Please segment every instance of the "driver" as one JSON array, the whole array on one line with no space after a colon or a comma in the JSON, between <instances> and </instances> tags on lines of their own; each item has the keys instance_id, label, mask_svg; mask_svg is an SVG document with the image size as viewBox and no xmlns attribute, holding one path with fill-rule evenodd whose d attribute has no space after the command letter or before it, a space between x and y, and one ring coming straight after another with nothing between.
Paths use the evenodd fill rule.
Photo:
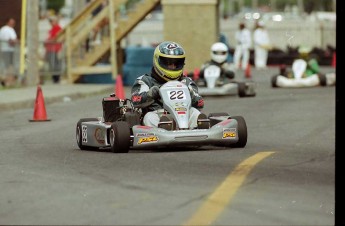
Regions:
<instances>
[{"instance_id":1,"label":"driver","mask_svg":"<svg viewBox=\"0 0 345 226\"><path fill-rule=\"evenodd\" d=\"M198 93L198 87L192 79L183 75L183 70L185 62L185 51L178 43L170 41L164 41L155 48L153 58L153 66L150 74L144 74L137 78L132 87L131 93L131 97L134 107L141 108L144 115L143 122L144 125L158 127L159 123L162 122L171 121L168 117L164 115L163 104L160 97L159 90L160 86L169 81L177 80L187 85L190 91L192 108L191 108L189 122L189 128L196 128L198 120L203 119L207 119L207 115L198 111L204 107L204 100Z\"/></svg>"},{"instance_id":2,"label":"driver","mask_svg":"<svg viewBox=\"0 0 345 226\"><path fill-rule=\"evenodd\" d=\"M210 52L211 60L208 61L204 63L201 67L200 71L199 78L204 79L204 72L207 67L211 65L215 65L221 68L221 73L219 79L218 79L216 84L219 85L223 85L224 83L224 79L233 79L235 75L234 74L233 70L231 70L231 67L227 60L228 59L229 51L228 47L223 43L221 42L215 42L211 47Z\"/></svg>"}]
</instances>

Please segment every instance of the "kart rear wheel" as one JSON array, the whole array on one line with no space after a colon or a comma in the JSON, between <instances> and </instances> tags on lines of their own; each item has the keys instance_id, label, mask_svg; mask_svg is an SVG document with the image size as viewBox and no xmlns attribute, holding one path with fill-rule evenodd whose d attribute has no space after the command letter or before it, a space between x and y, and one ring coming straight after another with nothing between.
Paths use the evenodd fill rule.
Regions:
<instances>
[{"instance_id":1,"label":"kart rear wheel","mask_svg":"<svg viewBox=\"0 0 345 226\"><path fill-rule=\"evenodd\" d=\"M99 148L97 147L93 147L85 145L82 144L82 139L83 131L81 125L82 122L88 122L95 121L99 121L98 118L83 118L79 120L76 127L76 138L78 146L81 150L96 150Z\"/></svg>"},{"instance_id":2,"label":"kart rear wheel","mask_svg":"<svg viewBox=\"0 0 345 226\"><path fill-rule=\"evenodd\" d=\"M247 140L247 128L246 123L243 117L241 116L231 116L231 118L237 120L238 126L237 128L239 140L238 141L236 144L232 144L231 147L237 147L241 148L246 146Z\"/></svg>"},{"instance_id":3,"label":"kart rear wheel","mask_svg":"<svg viewBox=\"0 0 345 226\"><path fill-rule=\"evenodd\" d=\"M113 123L112 124L109 133L110 144L111 146L111 151L115 153L127 153L129 152L130 142L130 128L127 122L123 121L117 121Z\"/></svg>"},{"instance_id":4,"label":"kart rear wheel","mask_svg":"<svg viewBox=\"0 0 345 226\"><path fill-rule=\"evenodd\" d=\"M245 97L246 95L246 84L243 82L238 82L238 93L239 97Z\"/></svg>"}]
</instances>

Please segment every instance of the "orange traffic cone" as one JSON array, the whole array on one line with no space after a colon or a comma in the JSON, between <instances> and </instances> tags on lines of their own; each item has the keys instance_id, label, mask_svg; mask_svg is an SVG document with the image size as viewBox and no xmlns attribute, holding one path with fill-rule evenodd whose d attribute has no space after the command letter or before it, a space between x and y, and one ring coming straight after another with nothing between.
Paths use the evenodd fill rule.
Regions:
<instances>
[{"instance_id":1,"label":"orange traffic cone","mask_svg":"<svg viewBox=\"0 0 345 226\"><path fill-rule=\"evenodd\" d=\"M31 122L49 121L51 120L49 119L47 119L47 114L46 112L44 99L42 90L39 84L37 87L37 91L35 103L34 110L33 119L29 120Z\"/></svg>"},{"instance_id":2,"label":"orange traffic cone","mask_svg":"<svg viewBox=\"0 0 345 226\"><path fill-rule=\"evenodd\" d=\"M332 61L332 67L335 68L336 66L336 54L334 51Z\"/></svg>"},{"instance_id":3,"label":"orange traffic cone","mask_svg":"<svg viewBox=\"0 0 345 226\"><path fill-rule=\"evenodd\" d=\"M245 77L247 78L251 78L251 67L249 63L248 63L247 67L245 71Z\"/></svg>"},{"instance_id":4,"label":"orange traffic cone","mask_svg":"<svg viewBox=\"0 0 345 226\"><path fill-rule=\"evenodd\" d=\"M125 100L125 94L123 85L122 76L119 74L116 79L115 93L118 98L123 100L124 98Z\"/></svg>"}]
</instances>

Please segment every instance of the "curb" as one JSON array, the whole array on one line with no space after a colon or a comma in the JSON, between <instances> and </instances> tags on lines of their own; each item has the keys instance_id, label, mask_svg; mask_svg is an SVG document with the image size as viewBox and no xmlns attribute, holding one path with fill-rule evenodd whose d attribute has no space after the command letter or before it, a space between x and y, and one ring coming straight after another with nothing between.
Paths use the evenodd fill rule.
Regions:
<instances>
[{"instance_id":1,"label":"curb","mask_svg":"<svg viewBox=\"0 0 345 226\"><path fill-rule=\"evenodd\" d=\"M99 88L99 90L87 91L83 92L77 90L64 93L56 94L57 95L52 94L46 95L44 93L44 99L45 105L48 105L54 103L63 102L65 97L67 97L76 100L74 99L79 99L102 94L109 95L114 92L114 88L112 87L105 87L103 88ZM35 104L36 98L35 94L34 96L30 97L24 96L20 100L16 100L12 102L8 103L0 103L0 112L7 111L22 109L29 108L33 108ZM18 92L20 92L19 89Z\"/></svg>"}]
</instances>

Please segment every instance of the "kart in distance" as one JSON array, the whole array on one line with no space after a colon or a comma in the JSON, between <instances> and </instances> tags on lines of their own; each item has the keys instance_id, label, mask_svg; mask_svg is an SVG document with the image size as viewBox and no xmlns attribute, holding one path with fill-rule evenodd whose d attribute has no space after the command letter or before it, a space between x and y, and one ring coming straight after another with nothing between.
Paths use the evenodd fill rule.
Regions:
<instances>
[{"instance_id":1,"label":"kart in distance","mask_svg":"<svg viewBox=\"0 0 345 226\"><path fill-rule=\"evenodd\" d=\"M256 96L256 84L252 81L245 81L241 82L233 80L234 79L221 78L220 73L221 75L221 69L218 65L211 64L204 69L204 74L203 78L197 78L196 83L199 88L199 94L203 96L218 96L237 95L240 97L252 97Z\"/></svg>"}]
</instances>

